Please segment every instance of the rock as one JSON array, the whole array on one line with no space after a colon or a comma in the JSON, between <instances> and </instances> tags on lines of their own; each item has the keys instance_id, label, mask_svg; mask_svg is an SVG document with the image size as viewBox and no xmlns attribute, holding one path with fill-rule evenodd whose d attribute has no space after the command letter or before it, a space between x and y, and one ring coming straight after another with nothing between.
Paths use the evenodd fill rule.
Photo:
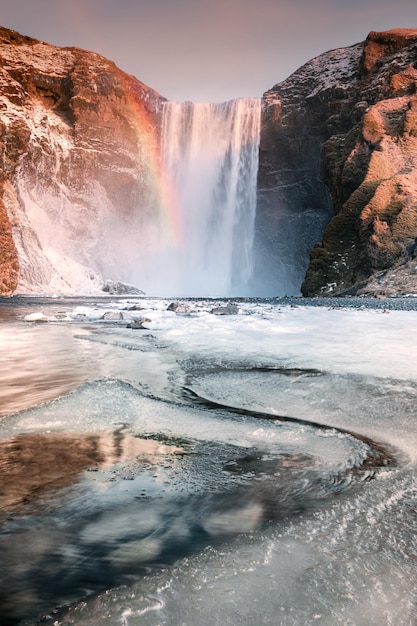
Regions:
<instances>
[{"instance_id":1,"label":"rock","mask_svg":"<svg viewBox=\"0 0 417 626\"><path fill-rule=\"evenodd\" d=\"M119 281L114 282L108 279L103 286L101 290L112 295L144 295L143 291L133 285Z\"/></svg>"},{"instance_id":2,"label":"rock","mask_svg":"<svg viewBox=\"0 0 417 626\"><path fill-rule=\"evenodd\" d=\"M235 315L239 313L239 309L237 305L232 304L228 304L225 306L216 307L212 309L211 309L210 313L217 315Z\"/></svg>"},{"instance_id":3,"label":"rock","mask_svg":"<svg viewBox=\"0 0 417 626\"><path fill-rule=\"evenodd\" d=\"M188 304L180 302L172 302L167 308L168 311L172 311L181 314L186 314L190 312L191 310L190 306Z\"/></svg>"},{"instance_id":4,"label":"rock","mask_svg":"<svg viewBox=\"0 0 417 626\"><path fill-rule=\"evenodd\" d=\"M123 316L121 311L106 311L101 318L103 320L111 321L115 321L122 320Z\"/></svg>"},{"instance_id":5,"label":"rock","mask_svg":"<svg viewBox=\"0 0 417 626\"><path fill-rule=\"evenodd\" d=\"M2 165L0 175L0 294L40 292L47 294L80 292L99 288L92 275L111 275L115 267L127 267L138 238L131 221L140 221L138 207L145 207L154 194L154 154L159 142L160 105L165 99L132 76L123 72L111 62L97 54L75 48L59 48L0 27L0 155ZM43 215L44 233L40 233L34 213ZM45 239L45 232L54 232L54 239ZM140 294L137 288L120 292Z\"/></svg>"},{"instance_id":6,"label":"rock","mask_svg":"<svg viewBox=\"0 0 417 626\"><path fill-rule=\"evenodd\" d=\"M280 277L289 275L294 289L300 283L303 296L365 292L380 272L415 264L417 232L417 71L415 64L417 30L399 29L380 33L372 32L365 42L347 48L330 51L310 61L287 79L264 94L259 177L258 232L265 242L268 254L258 261L257 271L261 271L272 259L277 287L285 293L288 285ZM412 293L417 293L417 283L410 272L403 281ZM392 292L404 289L394 276L390 278ZM289 270L278 260L285 257Z\"/></svg>"},{"instance_id":7,"label":"rock","mask_svg":"<svg viewBox=\"0 0 417 626\"><path fill-rule=\"evenodd\" d=\"M135 320L127 325L127 328L132 329L146 329L146 327L142 325L144 324L152 321L148 318L140 318L136 320Z\"/></svg>"},{"instance_id":8,"label":"rock","mask_svg":"<svg viewBox=\"0 0 417 626\"><path fill-rule=\"evenodd\" d=\"M24 317L24 321L39 323L45 323L49 321L49 319L46 315L41 312L37 312L35 313L29 314Z\"/></svg>"},{"instance_id":9,"label":"rock","mask_svg":"<svg viewBox=\"0 0 417 626\"><path fill-rule=\"evenodd\" d=\"M417 294L415 274L417 235L417 29L398 29L370 33L365 42L327 52L306 63L287 79L271 88L263 95L255 243L255 271L257 285L265 284L265 292L283 295L335 295L372 292ZM75 48L58 48L0 27L0 295L36 292L48 294L100 289L100 276L114 276L115 267L132 269L140 243L138 237L143 211L154 209L155 155L160 144L161 109L164 98L99 55ZM102 290L112 295L143 294L139 288L120 281L107 281ZM383 271L387 276L385 282L377 278ZM42 214L42 230L35 220Z\"/></svg>"},{"instance_id":10,"label":"rock","mask_svg":"<svg viewBox=\"0 0 417 626\"><path fill-rule=\"evenodd\" d=\"M19 263L17 251L12 234L11 224L9 218L4 202L0 200L0 295L7 296L12 295L17 288L19 273ZM0 188L5 187L8 182L5 178L3 172L0 172Z\"/></svg>"}]
</instances>

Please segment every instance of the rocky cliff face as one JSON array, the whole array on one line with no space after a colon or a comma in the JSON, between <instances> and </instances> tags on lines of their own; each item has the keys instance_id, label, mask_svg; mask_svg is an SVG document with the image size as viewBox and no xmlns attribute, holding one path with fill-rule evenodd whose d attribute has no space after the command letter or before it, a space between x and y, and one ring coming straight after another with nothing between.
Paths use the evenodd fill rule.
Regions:
<instances>
[{"instance_id":1,"label":"rocky cliff face","mask_svg":"<svg viewBox=\"0 0 417 626\"><path fill-rule=\"evenodd\" d=\"M265 94L259 181L259 227L271 231L271 250L278 250L290 242L298 279L307 270L302 287L303 295L358 293L386 294L417 293L417 264L416 253L417 229L417 30L395 30L381 33L372 32L364 43L345 49L331 51L309 62L288 79ZM294 223L293 231L279 235L281 215L285 216L285 223ZM310 262L307 253L312 246Z\"/></svg>"},{"instance_id":2,"label":"rocky cliff face","mask_svg":"<svg viewBox=\"0 0 417 626\"><path fill-rule=\"evenodd\" d=\"M139 222L156 201L157 189L155 178L161 96L98 55L74 48L60 49L0 27L0 295L16 292L67 292L79 289L85 292L99 280L99 273L108 278L127 279L118 270L137 244L129 235L132 221Z\"/></svg>"},{"instance_id":3,"label":"rocky cliff face","mask_svg":"<svg viewBox=\"0 0 417 626\"><path fill-rule=\"evenodd\" d=\"M302 293L306 295L357 293L390 294L417 293L417 30L397 30L370 34L364 43L322 54L264 94L261 137L255 253L258 285L265 295ZM150 255L164 201L157 170L162 97L100 56L74 48L60 49L0 27L0 295L19 292L72 293L99 287L103 279L131 282L133 267Z\"/></svg>"}]
</instances>

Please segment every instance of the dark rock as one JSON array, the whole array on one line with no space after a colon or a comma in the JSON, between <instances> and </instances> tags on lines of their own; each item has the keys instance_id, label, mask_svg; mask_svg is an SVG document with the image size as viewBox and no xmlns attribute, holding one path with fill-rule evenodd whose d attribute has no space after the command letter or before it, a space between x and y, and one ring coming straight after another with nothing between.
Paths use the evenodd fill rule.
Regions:
<instances>
[{"instance_id":1,"label":"dark rock","mask_svg":"<svg viewBox=\"0 0 417 626\"><path fill-rule=\"evenodd\" d=\"M148 318L141 318L136 320L135 320L128 324L126 328L133 329L146 329L146 327L142 324L147 323L152 321Z\"/></svg>"},{"instance_id":2,"label":"dark rock","mask_svg":"<svg viewBox=\"0 0 417 626\"><path fill-rule=\"evenodd\" d=\"M277 291L289 293L302 283L302 295L355 293L366 288L382 270L402 268L398 275L414 268L413 258L417 236L417 73L416 65L417 30L398 29L381 33L372 32L364 43L347 48L330 51L310 61L287 79L264 94L262 130L260 154L257 244L258 272L270 264ZM401 279L413 293L417 293L417 282L410 275ZM391 293L403 288L394 280L390 285Z\"/></svg>"},{"instance_id":3,"label":"dark rock","mask_svg":"<svg viewBox=\"0 0 417 626\"><path fill-rule=\"evenodd\" d=\"M104 285L101 290L112 295L144 295L143 291L133 285L119 281L114 282L108 279Z\"/></svg>"}]
</instances>

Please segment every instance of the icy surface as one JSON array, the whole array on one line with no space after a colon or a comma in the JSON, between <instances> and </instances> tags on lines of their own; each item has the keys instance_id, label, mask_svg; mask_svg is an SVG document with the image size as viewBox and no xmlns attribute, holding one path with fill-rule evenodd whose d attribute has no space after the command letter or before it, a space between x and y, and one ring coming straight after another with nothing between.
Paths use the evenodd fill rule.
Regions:
<instances>
[{"instance_id":1,"label":"icy surface","mask_svg":"<svg viewBox=\"0 0 417 626\"><path fill-rule=\"evenodd\" d=\"M8 494L9 517L2 533L2 560L9 586L20 590L13 603L32 623L56 604L73 604L45 618L49 624L205 625L302 624L413 624L417 618L415 565L417 428L416 311L290 306L267 301L236 301L238 313L220 316L210 312L226 302L188 300L181 314L167 309L171 300L146 298L101 299L97 300L10 300L0 302L0 367L3 415L0 425L4 477L10 460L10 442L16 441L29 452L38 440L49 454L61 440L89 452L75 478L53 491L44 484L40 511L34 499L23 504L16 501L17 490ZM92 597L82 601L80 572L89 573ZM127 329L126 313L134 319L147 318L142 330ZM88 460L95 449L100 450L105 462ZM365 465L373 445L376 451L376 464ZM275 420L274 416L288 416L291 422ZM39 464L39 476L48 469Z\"/></svg>"}]
</instances>

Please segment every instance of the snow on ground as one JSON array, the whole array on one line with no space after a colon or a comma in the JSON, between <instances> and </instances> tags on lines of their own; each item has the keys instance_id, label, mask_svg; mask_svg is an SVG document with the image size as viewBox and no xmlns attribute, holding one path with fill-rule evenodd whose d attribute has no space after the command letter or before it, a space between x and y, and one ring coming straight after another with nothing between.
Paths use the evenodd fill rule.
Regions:
<instances>
[{"instance_id":1,"label":"snow on ground","mask_svg":"<svg viewBox=\"0 0 417 626\"><path fill-rule=\"evenodd\" d=\"M185 315L166 310L171 300L144 298L81 304L68 309L61 320L66 322L75 321L118 324L124 334L127 318L137 319L146 318L143 326L162 342L167 342L184 357L199 355L203 357L234 361L241 359L261 365L281 365L315 368L336 372L395 378L417 380L417 352L416 311L400 311L384 309L330 308L307 306L281 305L265 301L240 302L238 315L217 315L210 312L220 303L215 301L188 300L189 312ZM121 320L115 320L105 312L122 311ZM47 311L35 311L48 317Z\"/></svg>"}]
</instances>

